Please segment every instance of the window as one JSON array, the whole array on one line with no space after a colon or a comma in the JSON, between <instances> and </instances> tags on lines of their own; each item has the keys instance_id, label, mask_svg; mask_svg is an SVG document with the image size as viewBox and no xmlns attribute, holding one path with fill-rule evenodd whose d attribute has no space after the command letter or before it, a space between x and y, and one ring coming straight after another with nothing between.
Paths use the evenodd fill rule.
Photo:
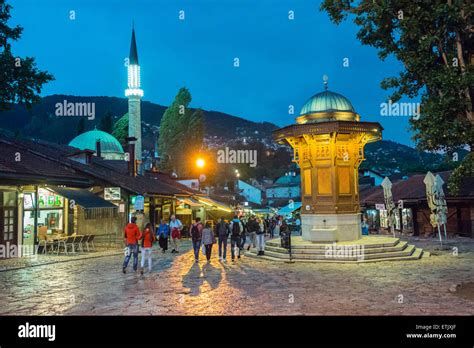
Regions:
<instances>
[{"instance_id":1,"label":"window","mask_svg":"<svg viewBox=\"0 0 474 348\"><path fill-rule=\"evenodd\" d=\"M4 236L4 241L10 241L14 239L15 216L15 212L14 208L9 208L5 207L4 210L3 226Z\"/></svg>"},{"instance_id":2,"label":"window","mask_svg":"<svg viewBox=\"0 0 474 348\"><path fill-rule=\"evenodd\" d=\"M0 228L0 232L3 231L3 241L14 241L15 237L16 217L16 213L17 209L16 205L17 195L15 191L7 191L3 192L0 192L0 221L1 225Z\"/></svg>"}]
</instances>

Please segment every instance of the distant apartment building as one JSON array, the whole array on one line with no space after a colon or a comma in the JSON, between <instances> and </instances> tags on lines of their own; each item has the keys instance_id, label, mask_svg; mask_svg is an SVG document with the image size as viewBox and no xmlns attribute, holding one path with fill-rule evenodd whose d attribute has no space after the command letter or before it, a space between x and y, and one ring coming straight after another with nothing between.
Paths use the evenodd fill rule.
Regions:
<instances>
[{"instance_id":1,"label":"distant apartment building","mask_svg":"<svg viewBox=\"0 0 474 348\"><path fill-rule=\"evenodd\" d=\"M277 206L282 206L287 205L289 200L300 200L301 196L301 180L300 175L295 172L290 172L276 179L273 185L266 189L267 204Z\"/></svg>"},{"instance_id":2,"label":"distant apartment building","mask_svg":"<svg viewBox=\"0 0 474 348\"><path fill-rule=\"evenodd\" d=\"M240 195L242 195L249 202L251 202L257 204L261 204L262 202L262 190L241 180L238 180L237 185Z\"/></svg>"}]
</instances>

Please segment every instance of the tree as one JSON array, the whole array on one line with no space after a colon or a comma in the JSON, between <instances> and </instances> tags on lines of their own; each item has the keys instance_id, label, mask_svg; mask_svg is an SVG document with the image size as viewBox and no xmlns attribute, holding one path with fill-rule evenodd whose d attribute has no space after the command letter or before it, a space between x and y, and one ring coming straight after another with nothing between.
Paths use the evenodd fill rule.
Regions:
<instances>
[{"instance_id":1,"label":"tree","mask_svg":"<svg viewBox=\"0 0 474 348\"><path fill-rule=\"evenodd\" d=\"M78 122L77 127L77 135L79 135L85 132L85 118L83 117L81 117Z\"/></svg>"},{"instance_id":2,"label":"tree","mask_svg":"<svg viewBox=\"0 0 474 348\"><path fill-rule=\"evenodd\" d=\"M13 27L9 27L7 23L11 16L10 11L12 7L5 2L5 0L0 0L0 111L8 110L16 103L24 103L29 108L40 100L39 94L44 84L54 79L48 72L37 70L34 58L30 57L21 58L14 56L11 50L11 45L9 41L17 41L21 36L23 29L19 26Z\"/></svg>"},{"instance_id":3,"label":"tree","mask_svg":"<svg viewBox=\"0 0 474 348\"><path fill-rule=\"evenodd\" d=\"M118 120L116 122L113 127L112 134L124 147L127 145L126 138L128 135L129 118L128 113L126 113Z\"/></svg>"},{"instance_id":4,"label":"tree","mask_svg":"<svg viewBox=\"0 0 474 348\"><path fill-rule=\"evenodd\" d=\"M180 176L184 176L192 172L190 166L194 165L192 161L194 157L202 148L204 132L204 118L203 111L199 109L195 110L189 109L188 106L192 99L191 95L188 89L184 87L178 91L175 99L165 112L160 122L160 132L158 142L159 153L162 159L160 165L161 169L168 172L175 171Z\"/></svg>"},{"instance_id":5,"label":"tree","mask_svg":"<svg viewBox=\"0 0 474 348\"><path fill-rule=\"evenodd\" d=\"M320 8L326 10L332 21L339 25L349 14L355 16L354 21L360 28L357 37L362 43L377 48L379 57L383 60L390 55L394 55L404 66L404 70L396 77L385 78L380 85L385 89L393 89L392 102L398 101L403 95L412 98L421 96L420 118L410 120L414 139L419 149L431 151L445 151L450 154L467 145L471 148L471 155L465 157L464 162L473 161L474 127L473 103L474 99L474 67L470 61L474 50L474 27L473 22L474 4L470 0L423 1L406 0L386 1L325 0ZM461 167L465 170L474 166L465 162Z\"/></svg>"},{"instance_id":6,"label":"tree","mask_svg":"<svg viewBox=\"0 0 474 348\"><path fill-rule=\"evenodd\" d=\"M99 129L110 134L113 132L113 124L112 115L110 111L107 111L100 121Z\"/></svg>"}]
</instances>

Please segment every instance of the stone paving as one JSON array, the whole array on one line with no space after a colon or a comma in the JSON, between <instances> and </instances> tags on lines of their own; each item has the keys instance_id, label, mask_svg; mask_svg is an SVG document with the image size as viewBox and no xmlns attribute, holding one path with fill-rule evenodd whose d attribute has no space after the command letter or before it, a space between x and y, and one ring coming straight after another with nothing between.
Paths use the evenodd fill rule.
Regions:
<instances>
[{"instance_id":1,"label":"stone paving","mask_svg":"<svg viewBox=\"0 0 474 348\"><path fill-rule=\"evenodd\" d=\"M0 315L470 315L474 314L474 244L472 239L450 240L447 246L439 248L434 240L409 240L431 252L432 256L415 261L383 262L368 264L330 264L276 263L244 256L233 264L229 259L227 264L221 264L216 256L216 247L210 264L206 263L202 254L199 264L194 263L188 240L183 242L181 254L172 254L154 250L154 263L152 273L121 273L122 254L41 265L0 272ZM458 247L458 255L453 254L452 247Z\"/></svg>"}]
</instances>

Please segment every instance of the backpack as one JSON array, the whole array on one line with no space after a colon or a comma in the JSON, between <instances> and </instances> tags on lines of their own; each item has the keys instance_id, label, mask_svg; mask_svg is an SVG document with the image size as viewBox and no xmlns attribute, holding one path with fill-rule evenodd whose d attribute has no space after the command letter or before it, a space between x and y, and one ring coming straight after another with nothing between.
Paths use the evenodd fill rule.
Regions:
<instances>
[{"instance_id":1,"label":"backpack","mask_svg":"<svg viewBox=\"0 0 474 348\"><path fill-rule=\"evenodd\" d=\"M217 226L217 235L219 236L223 236L227 235L228 227L229 226L225 223L219 223Z\"/></svg>"},{"instance_id":2,"label":"backpack","mask_svg":"<svg viewBox=\"0 0 474 348\"><path fill-rule=\"evenodd\" d=\"M235 237L239 236L240 234L240 225L239 227L240 223L239 222L233 221L232 226L232 236Z\"/></svg>"},{"instance_id":3,"label":"backpack","mask_svg":"<svg viewBox=\"0 0 474 348\"><path fill-rule=\"evenodd\" d=\"M191 236L193 241L199 240L200 238L199 239L200 234L199 233L198 224L194 224L191 229Z\"/></svg>"}]
</instances>

